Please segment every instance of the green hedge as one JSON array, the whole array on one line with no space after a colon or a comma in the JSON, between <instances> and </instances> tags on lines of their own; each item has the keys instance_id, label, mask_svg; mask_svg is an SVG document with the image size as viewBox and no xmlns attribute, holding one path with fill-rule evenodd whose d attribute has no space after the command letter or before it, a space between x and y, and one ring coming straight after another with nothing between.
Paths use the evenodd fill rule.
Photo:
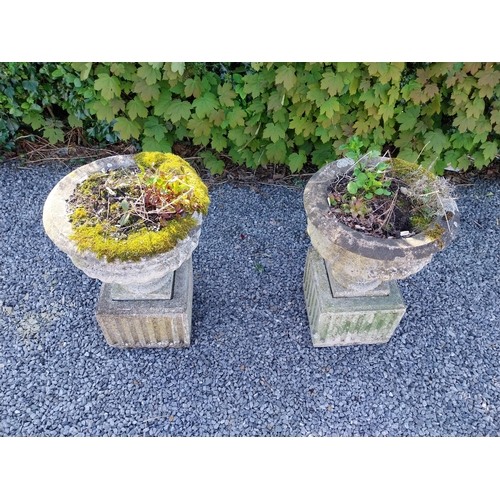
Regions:
<instances>
[{"instance_id":1,"label":"green hedge","mask_svg":"<svg viewBox=\"0 0 500 500\"><path fill-rule=\"evenodd\" d=\"M341 155L339 148L353 134L360 136L366 148L396 147L400 158L421 163L440 174L448 164L462 170L487 166L500 152L500 63L0 63L0 141L6 149L13 146L12 139L24 129L40 133L53 143L64 140L64 131L81 127L84 136L101 141L138 140L144 150L169 151L175 141L189 140L207 149L199 153L213 174L223 171L224 163L209 151L228 155L233 161L253 168L271 163L288 165L292 172L299 172L307 160L320 167Z\"/></svg>"}]
</instances>

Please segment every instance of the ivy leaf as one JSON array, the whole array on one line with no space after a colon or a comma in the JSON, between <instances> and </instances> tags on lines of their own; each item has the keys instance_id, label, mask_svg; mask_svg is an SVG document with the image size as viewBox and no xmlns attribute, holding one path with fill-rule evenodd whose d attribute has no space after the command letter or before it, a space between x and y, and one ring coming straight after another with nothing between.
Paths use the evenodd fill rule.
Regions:
<instances>
[{"instance_id":1,"label":"ivy leaf","mask_svg":"<svg viewBox=\"0 0 500 500\"><path fill-rule=\"evenodd\" d=\"M490 98L494 95L495 91L494 88L486 85L480 88L479 87L478 96L481 98L486 98L484 97Z\"/></svg>"},{"instance_id":2,"label":"ivy leaf","mask_svg":"<svg viewBox=\"0 0 500 500\"><path fill-rule=\"evenodd\" d=\"M277 111L283 107L284 101L285 96L277 91L277 89L270 94L267 102L268 110L272 112Z\"/></svg>"},{"instance_id":3,"label":"ivy leaf","mask_svg":"<svg viewBox=\"0 0 500 500\"><path fill-rule=\"evenodd\" d=\"M198 98L193 101L193 106L194 106L197 117L201 119L205 117L209 116L212 111L219 108L219 102L216 96L212 92L207 92Z\"/></svg>"},{"instance_id":4,"label":"ivy leaf","mask_svg":"<svg viewBox=\"0 0 500 500\"><path fill-rule=\"evenodd\" d=\"M484 116L480 116L476 123L474 131L477 137L477 135L479 135L483 134L487 135L492 130L492 126L490 122Z\"/></svg>"},{"instance_id":5,"label":"ivy leaf","mask_svg":"<svg viewBox=\"0 0 500 500\"><path fill-rule=\"evenodd\" d=\"M244 87L243 85L243 90L245 94L252 94L252 98L256 98L262 93L263 87L260 82L259 74L248 74L243 77Z\"/></svg>"},{"instance_id":6,"label":"ivy leaf","mask_svg":"<svg viewBox=\"0 0 500 500\"><path fill-rule=\"evenodd\" d=\"M211 122L217 127L219 127L225 119L226 117L225 113L223 109L219 109L217 110L213 110L210 115L209 118L210 122Z\"/></svg>"},{"instance_id":7,"label":"ivy leaf","mask_svg":"<svg viewBox=\"0 0 500 500\"><path fill-rule=\"evenodd\" d=\"M218 132L212 131L212 135L211 144L214 149L218 152L221 152L228 146L228 142L225 136L220 132Z\"/></svg>"},{"instance_id":8,"label":"ivy leaf","mask_svg":"<svg viewBox=\"0 0 500 500\"><path fill-rule=\"evenodd\" d=\"M270 138L274 144L280 139L285 139L286 133L282 126L280 124L268 123L265 128L263 134L263 138Z\"/></svg>"},{"instance_id":9,"label":"ivy leaf","mask_svg":"<svg viewBox=\"0 0 500 500\"><path fill-rule=\"evenodd\" d=\"M228 107L232 107L234 104L234 100L237 96L236 92L232 88L231 84L227 81L223 86L219 85L218 88L219 100L222 105Z\"/></svg>"},{"instance_id":10,"label":"ivy leaf","mask_svg":"<svg viewBox=\"0 0 500 500\"><path fill-rule=\"evenodd\" d=\"M124 117L119 117L113 126L113 130L117 131L120 135L121 139L126 141L132 137L138 139L140 135L141 130L137 122L131 121Z\"/></svg>"},{"instance_id":11,"label":"ivy leaf","mask_svg":"<svg viewBox=\"0 0 500 500\"><path fill-rule=\"evenodd\" d=\"M484 157L483 151L477 151L470 155L473 157L474 161L474 167L480 170L490 162Z\"/></svg>"},{"instance_id":12,"label":"ivy leaf","mask_svg":"<svg viewBox=\"0 0 500 500\"><path fill-rule=\"evenodd\" d=\"M411 146L414 135L411 131L410 132L406 132L400 133L397 139L395 140L394 145L398 148L402 149L406 149Z\"/></svg>"},{"instance_id":13,"label":"ivy leaf","mask_svg":"<svg viewBox=\"0 0 500 500\"><path fill-rule=\"evenodd\" d=\"M376 89L372 88L360 95L360 100L365 102L365 108L367 109L372 107L377 109L380 104L380 98L375 92L375 90Z\"/></svg>"},{"instance_id":14,"label":"ivy leaf","mask_svg":"<svg viewBox=\"0 0 500 500\"><path fill-rule=\"evenodd\" d=\"M154 85L157 81L161 80L161 74L160 70L152 66L148 63L140 63L140 66L137 71L137 75L141 78L146 81L147 85Z\"/></svg>"},{"instance_id":15,"label":"ivy leaf","mask_svg":"<svg viewBox=\"0 0 500 500\"><path fill-rule=\"evenodd\" d=\"M339 75L332 72L326 72L323 76L321 83L320 88L327 90L330 96L334 96L338 94L341 94L344 87L344 82L342 76Z\"/></svg>"},{"instance_id":16,"label":"ivy leaf","mask_svg":"<svg viewBox=\"0 0 500 500\"><path fill-rule=\"evenodd\" d=\"M168 106L165 114L165 118L169 118L173 123L177 123L183 118L187 120L191 115L191 104L187 101L182 101L178 99L174 99Z\"/></svg>"},{"instance_id":17,"label":"ivy leaf","mask_svg":"<svg viewBox=\"0 0 500 500\"><path fill-rule=\"evenodd\" d=\"M288 165L292 173L294 173L299 172L302 168L307 159L306 155L304 151L299 151L299 153L292 153L288 158Z\"/></svg>"},{"instance_id":18,"label":"ivy leaf","mask_svg":"<svg viewBox=\"0 0 500 500\"><path fill-rule=\"evenodd\" d=\"M478 79L478 83L480 87L484 86L495 87L500 81L500 71L496 70L492 67L485 70L481 70L477 72L476 76Z\"/></svg>"},{"instance_id":19,"label":"ivy leaf","mask_svg":"<svg viewBox=\"0 0 500 500\"><path fill-rule=\"evenodd\" d=\"M200 153L199 156L203 158L203 162L206 168L210 171L212 175L221 174L223 173L225 165L223 161L216 158L212 153L206 151Z\"/></svg>"},{"instance_id":20,"label":"ivy leaf","mask_svg":"<svg viewBox=\"0 0 500 500\"><path fill-rule=\"evenodd\" d=\"M323 127L319 126L318 126L315 131L315 136L320 137L321 141L324 143L330 142L330 138L329 131Z\"/></svg>"},{"instance_id":21,"label":"ivy leaf","mask_svg":"<svg viewBox=\"0 0 500 500\"><path fill-rule=\"evenodd\" d=\"M373 76L379 76L387 73L388 69L388 63L382 62L375 62L373 63L369 63L367 67L369 74Z\"/></svg>"},{"instance_id":22,"label":"ivy leaf","mask_svg":"<svg viewBox=\"0 0 500 500\"><path fill-rule=\"evenodd\" d=\"M410 130L414 128L418 120L419 114L420 114L420 110L419 106L411 106L396 116L396 121L401 124L400 129L401 131Z\"/></svg>"},{"instance_id":23,"label":"ivy leaf","mask_svg":"<svg viewBox=\"0 0 500 500\"><path fill-rule=\"evenodd\" d=\"M111 123L115 119L115 115L112 108L110 107L108 102L100 100L94 101L96 102L91 103L89 108L94 112L99 120L103 120Z\"/></svg>"},{"instance_id":24,"label":"ivy leaf","mask_svg":"<svg viewBox=\"0 0 500 500\"><path fill-rule=\"evenodd\" d=\"M330 119L334 116L335 112L336 112L340 111L340 105L338 100L336 97L332 97L325 101L320 108L320 112L326 115L326 117Z\"/></svg>"},{"instance_id":25,"label":"ivy leaf","mask_svg":"<svg viewBox=\"0 0 500 500\"><path fill-rule=\"evenodd\" d=\"M238 126L244 126L245 124L246 113L240 106L235 106L232 110L228 111L227 116L228 123L231 128L235 128Z\"/></svg>"},{"instance_id":26,"label":"ivy leaf","mask_svg":"<svg viewBox=\"0 0 500 500\"><path fill-rule=\"evenodd\" d=\"M33 129L36 130L42 128L45 124L46 123L44 117L42 116L38 113L30 113L24 115L24 117L21 111L20 110L20 114L15 116L23 116L22 120L23 120L24 123L30 124Z\"/></svg>"},{"instance_id":27,"label":"ivy leaf","mask_svg":"<svg viewBox=\"0 0 500 500\"><path fill-rule=\"evenodd\" d=\"M286 90L291 90L296 83L297 79L295 72L295 68L292 66L281 65L276 71L275 84L283 83Z\"/></svg>"},{"instance_id":28,"label":"ivy leaf","mask_svg":"<svg viewBox=\"0 0 500 500\"><path fill-rule=\"evenodd\" d=\"M494 109L491 113L491 123L493 123L500 124L500 109Z\"/></svg>"},{"instance_id":29,"label":"ivy leaf","mask_svg":"<svg viewBox=\"0 0 500 500\"><path fill-rule=\"evenodd\" d=\"M144 135L148 137L154 137L156 141L160 142L164 138L166 129L165 124L160 123L157 117L150 116L145 120L144 125Z\"/></svg>"},{"instance_id":30,"label":"ivy leaf","mask_svg":"<svg viewBox=\"0 0 500 500\"><path fill-rule=\"evenodd\" d=\"M125 103L122 99L114 98L109 101L109 105L113 111L115 115L115 116L121 111L125 111Z\"/></svg>"},{"instance_id":31,"label":"ivy leaf","mask_svg":"<svg viewBox=\"0 0 500 500\"><path fill-rule=\"evenodd\" d=\"M110 70L114 75L119 76L125 73L125 68L123 63L114 63L110 65Z\"/></svg>"},{"instance_id":32,"label":"ivy leaf","mask_svg":"<svg viewBox=\"0 0 500 500\"><path fill-rule=\"evenodd\" d=\"M422 115L431 116L434 114L439 114L441 111L441 96L437 95L434 99L422 109Z\"/></svg>"},{"instance_id":33,"label":"ivy leaf","mask_svg":"<svg viewBox=\"0 0 500 500\"><path fill-rule=\"evenodd\" d=\"M290 128L295 130L296 133L299 134L304 130L305 125L307 121L307 117L302 117L296 114L297 115L294 115L290 122Z\"/></svg>"},{"instance_id":34,"label":"ivy leaf","mask_svg":"<svg viewBox=\"0 0 500 500\"><path fill-rule=\"evenodd\" d=\"M83 127L83 123L81 119L78 118L71 114L69 114L68 117L68 121L69 125L73 128L79 127Z\"/></svg>"},{"instance_id":35,"label":"ivy leaf","mask_svg":"<svg viewBox=\"0 0 500 500\"><path fill-rule=\"evenodd\" d=\"M378 112L383 116L384 121L388 121L389 119L393 117L394 113L395 110L393 105L386 103L382 103L379 108Z\"/></svg>"},{"instance_id":36,"label":"ivy leaf","mask_svg":"<svg viewBox=\"0 0 500 500\"><path fill-rule=\"evenodd\" d=\"M51 144L56 144L56 143L64 141L64 134L62 130L57 128L51 127L45 127L43 133L43 137L47 138Z\"/></svg>"},{"instance_id":37,"label":"ivy leaf","mask_svg":"<svg viewBox=\"0 0 500 500\"><path fill-rule=\"evenodd\" d=\"M143 118L148 117L148 109L144 105L140 99L136 96L133 100L129 101L126 106L129 117L134 120L139 116Z\"/></svg>"},{"instance_id":38,"label":"ivy leaf","mask_svg":"<svg viewBox=\"0 0 500 500\"><path fill-rule=\"evenodd\" d=\"M77 71L80 71L80 79L83 81L87 79L91 71L92 67L92 63L90 62L82 63L72 63L72 67Z\"/></svg>"},{"instance_id":39,"label":"ivy leaf","mask_svg":"<svg viewBox=\"0 0 500 500\"><path fill-rule=\"evenodd\" d=\"M473 146L473 136L470 132L460 133L457 132L451 135L451 141L454 149L460 149L464 148L468 153Z\"/></svg>"},{"instance_id":40,"label":"ivy leaf","mask_svg":"<svg viewBox=\"0 0 500 500\"><path fill-rule=\"evenodd\" d=\"M410 81L410 82L402 87L401 92L402 97L407 101L411 100L410 99L410 93L416 89L421 89L421 84L415 81Z\"/></svg>"},{"instance_id":41,"label":"ivy leaf","mask_svg":"<svg viewBox=\"0 0 500 500\"><path fill-rule=\"evenodd\" d=\"M171 103L171 92L165 89L162 89L158 98L154 106L154 114L158 116L164 116L165 119L169 119L167 111Z\"/></svg>"},{"instance_id":42,"label":"ivy leaf","mask_svg":"<svg viewBox=\"0 0 500 500\"><path fill-rule=\"evenodd\" d=\"M249 136L244 132L244 128L242 127L232 128L228 133L228 138L238 147L240 147L244 145L249 141L251 140L251 136Z\"/></svg>"},{"instance_id":43,"label":"ivy leaf","mask_svg":"<svg viewBox=\"0 0 500 500\"><path fill-rule=\"evenodd\" d=\"M439 94L439 88L436 83L432 83L425 86L424 91L425 95L427 96L427 100L431 99L435 96Z\"/></svg>"},{"instance_id":44,"label":"ivy leaf","mask_svg":"<svg viewBox=\"0 0 500 500\"><path fill-rule=\"evenodd\" d=\"M337 65L337 71L339 72L343 72L348 71L346 72L351 73L358 67L358 63L340 62Z\"/></svg>"},{"instance_id":45,"label":"ivy leaf","mask_svg":"<svg viewBox=\"0 0 500 500\"><path fill-rule=\"evenodd\" d=\"M468 130L473 131L476 124L476 119L473 117L468 117L463 111L459 111L456 118L452 121L454 126L458 127L459 132L463 133Z\"/></svg>"},{"instance_id":46,"label":"ivy leaf","mask_svg":"<svg viewBox=\"0 0 500 500\"><path fill-rule=\"evenodd\" d=\"M119 97L121 93L121 89L120 80L116 76L112 76L104 73L99 74L97 79L94 83L94 87L96 91L101 91L102 96L108 101L114 97Z\"/></svg>"},{"instance_id":47,"label":"ivy leaf","mask_svg":"<svg viewBox=\"0 0 500 500\"><path fill-rule=\"evenodd\" d=\"M192 130L195 138L205 137L209 139L211 128L210 124L208 121L195 116L189 120L187 125L188 129Z\"/></svg>"},{"instance_id":48,"label":"ivy leaf","mask_svg":"<svg viewBox=\"0 0 500 500\"><path fill-rule=\"evenodd\" d=\"M430 145L435 152L439 155L449 144L449 140L447 136L443 133L441 129L435 129L426 133L424 137L425 140L430 143Z\"/></svg>"},{"instance_id":49,"label":"ivy leaf","mask_svg":"<svg viewBox=\"0 0 500 500\"><path fill-rule=\"evenodd\" d=\"M148 85L145 80L140 80L135 83L133 87L133 91L137 93L141 99L145 102L150 102L152 99L157 100L160 94L160 88L158 84Z\"/></svg>"},{"instance_id":50,"label":"ivy leaf","mask_svg":"<svg viewBox=\"0 0 500 500\"><path fill-rule=\"evenodd\" d=\"M314 101L318 107L322 105L328 97L328 93L325 90L321 89L319 83L314 83L309 86L310 89L307 93L307 97L310 101Z\"/></svg>"},{"instance_id":51,"label":"ivy leaf","mask_svg":"<svg viewBox=\"0 0 500 500\"><path fill-rule=\"evenodd\" d=\"M286 157L287 149L285 143L282 141L274 143L270 143L265 149L268 160L273 163L278 164L286 162Z\"/></svg>"},{"instance_id":52,"label":"ivy leaf","mask_svg":"<svg viewBox=\"0 0 500 500\"><path fill-rule=\"evenodd\" d=\"M184 88L186 98L187 97L193 96L198 99L202 94L203 88L202 82L199 76L195 76L194 79L192 78L187 79L184 83L185 90Z\"/></svg>"},{"instance_id":53,"label":"ivy leaf","mask_svg":"<svg viewBox=\"0 0 500 500\"><path fill-rule=\"evenodd\" d=\"M485 104L483 99L476 97L473 101L468 103L466 106L466 113L467 117L472 117L479 118L482 114L484 111Z\"/></svg>"},{"instance_id":54,"label":"ivy leaf","mask_svg":"<svg viewBox=\"0 0 500 500\"><path fill-rule=\"evenodd\" d=\"M499 153L499 146L496 140L491 142L489 141L484 143L481 147L483 150L483 154L486 161L493 161Z\"/></svg>"},{"instance_id":55,"label":"ivy leaf","mask_svg":"<svg viewBox=\"0 0 500 500\"><path fill-rule=\"evenodd\" d=\"M179 73L182 76L184 74L185 68L185 62L172 62L171 65L171 71L175 73Z\"/></svg>"},{"instance_id":56,"label":"ivy leaf","mask_svg":"<svg viewBox=\"0 0 500 500\"><path fill-rule=\"evenodd\" d=\"M302 130L302 135L305 139L309 136L314 136L316 129L317 125L313 122L308 120L304 125L303 132Z\"/></svg>"}]
</instances>

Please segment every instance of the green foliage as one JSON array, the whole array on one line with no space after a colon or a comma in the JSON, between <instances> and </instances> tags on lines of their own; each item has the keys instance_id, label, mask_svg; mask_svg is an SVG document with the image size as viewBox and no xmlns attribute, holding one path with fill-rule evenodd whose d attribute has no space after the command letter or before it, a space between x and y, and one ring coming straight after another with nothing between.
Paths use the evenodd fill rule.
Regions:
<instances>
[{"instance_id":1,"label":"green foliage","mask_svg":"<svg viewBox=\"0 0 500 500\"><path fill-rule=\"evenodd\" d=\"M143 149L169 151L175 141L189 140L209 151L226 154L235 162L253 168L271 163L286 163L292 172L299 172L308 160L319 167L341 155L341 146L355 133L369 149L380 149L388 144L398 148L398 157L413 162L418 161L440 174L448 164L458 169L481 168L498 156L500 143L500 63L146 63L0 63L0 142L8 149L16 135L34 132L41 133L52 142L61 141L66 130L79 126L87 137L108 141L136 139L141 142ZM201 157L212 173L221 173L222 164L212 155L206 154Z\"/></svg>"},{"instance_id":2,"label":"green foliage","mask_svg":"<svg viewBox=\"0 0 500 500\"><path fill-rule=\"evenodd\" d=\"M96 121L89 107L89 102L102 112L102 103L98 100L92 86L87 82L83 82L81 76L88 77L91 67L83 65L81 73L72 68L69 63L13 63L0 63L0 146L7 150L13 149L15 138L21 135L40 134L52 143L62 142L66 131L76 127L82 128L86 137L99 141L115 142L118 136L107 121Z\"/></svg>"},{"instance_id":3,"label":"green foliage","mask_svg":"<svg viewBox=\"0 0 500 500\"><path fill-rule=\"evenodd\" d=\"M376 158L380 156L380 151L372 150L363 155L361 151L363 143L355 134L347 144L340 146L339 150L347 150L346 157L353 159L355 163L355 167L353 172L354 180L347 183L347 190L350 194L355 195L359 192L367 201L377 195L391 196L391 192L386 188L390 186L391 181L385 179L385 172L389 166L382 162L372 167L368 167L365 162L372 158ZM355 204L356 212L362 213L362 211L358 210ZM354 214L351 207L350 211Z\"/></svg>"}]
</instances>

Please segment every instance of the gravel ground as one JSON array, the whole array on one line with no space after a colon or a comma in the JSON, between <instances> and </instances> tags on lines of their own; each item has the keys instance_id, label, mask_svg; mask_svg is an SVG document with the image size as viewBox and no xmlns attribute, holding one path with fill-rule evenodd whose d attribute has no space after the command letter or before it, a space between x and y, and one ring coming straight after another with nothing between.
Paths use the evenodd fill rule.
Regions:
<instances>
[{"instance_id":1,"label":"gravel ground","mask_svg":"<svg viewBox=\"0 0 500 500\"><path fill-rule=\"evenodd\" d=\"M137 350L122 351L107 345L93 315L101 283L84 275L44 234L41 209L50 189L71 169L54 163L30 170L0 165L0 335L0 436L500 436L500 181L475 180L472 186L458 188L462 225L458 238L419 273L399 283L408 309L391 340L383 345L322 348L312 347L302 288L303 269L309 243L300 189L266 186L255 189L221 185L211 191L212 202L193 261L194 281L192 344L189 349Z\"/></svg>"}]
</instances>

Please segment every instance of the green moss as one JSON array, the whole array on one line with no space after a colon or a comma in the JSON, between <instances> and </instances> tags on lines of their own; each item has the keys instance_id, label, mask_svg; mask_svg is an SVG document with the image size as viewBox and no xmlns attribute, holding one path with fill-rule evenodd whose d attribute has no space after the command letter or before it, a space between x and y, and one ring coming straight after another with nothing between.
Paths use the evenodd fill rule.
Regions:
<instances>
[{"instance_id":1,"label":"green moss","mask_svg":"<svg viewBox=\"0 0 500 500\"><path fill-rule=\"evenodd\" d=\"M446 231L447 230L438 224L435 224L434 226L428 229L424 232L425 236L426 236L433 241L436 241L440 249L444 248L444 243L442 239L442 238Z\"/></svg>"},{"instance_id":2,"label":"green moss","mask_svg":"<svg viewBox=\"0 0 500 500\"><path fill-rule=\"evenodd\" d=\"M417 233L422 231L430 225L433 220L432 216L427 216L421 212L417 213L410 218L412 226Z\"/></svg>"},{"instance_id":3,"label":"green moss","mask_svg":"<svg viewBox=\"0 0 500 500\"><path fill-rule=\"evenodd\" d=\"M93 225L87 224L74 228L74 233L69 237L76 242L79 250L83 251L89 250L96 254L96 258L106 258L109 263L116 260L125 261L137 261L144 257L165 253L173 249L178 241L185 239L192 228L196 227L197 221L191 216L186 216L179 220L172 220L167 225L159 231L150 231L143 227L130 235L125 239L110 238L110 232L100 223Z\"/></svg>"},{"instance_id":4,"label":"green moss","mask_svg":"<svg viewBox=\"0 0 500 500\"><path fill-rule=\"evenodd\" d=\"M182 240L186 238L191 230L198 225L190 211L196 211L206 215L210 201L207 188L194 169L185 161L177 155L154 152L144 152L133 157L142 172L132 177L138 185L145 179L162 172L168 174L168 178L174 177L181 178L182 186L190 192L189 206L181 217L165 221L159 230L145 227L145 223L141 221L135 223L133 228L127 234L114 224L122 211L126 211L119 202L110 203L106 212L114 223L99 216L91 216L83 206L77 207L70 216L74 233L69 238L75 241L79 250L93 252L98 259L106 258L108 262L118 261L138 261L143 257L152 256L170 251ZM96 186L102 184L108 174L97 173L92 175L77 188L81 195L92 197Z\"/></svg>"},{"instance_id":5,"label":"green moss","mask_svg":"<svg viewBox=\"0 0 500 500\"><path fill-rule=\"evenodd\" d=\"M102 183L103 178L105 178L107 174L100 173L96 173L89 176L79 187L79 191L83 194L88 196L92 194L92 189Z\"/></svg>"}]
</instances>

